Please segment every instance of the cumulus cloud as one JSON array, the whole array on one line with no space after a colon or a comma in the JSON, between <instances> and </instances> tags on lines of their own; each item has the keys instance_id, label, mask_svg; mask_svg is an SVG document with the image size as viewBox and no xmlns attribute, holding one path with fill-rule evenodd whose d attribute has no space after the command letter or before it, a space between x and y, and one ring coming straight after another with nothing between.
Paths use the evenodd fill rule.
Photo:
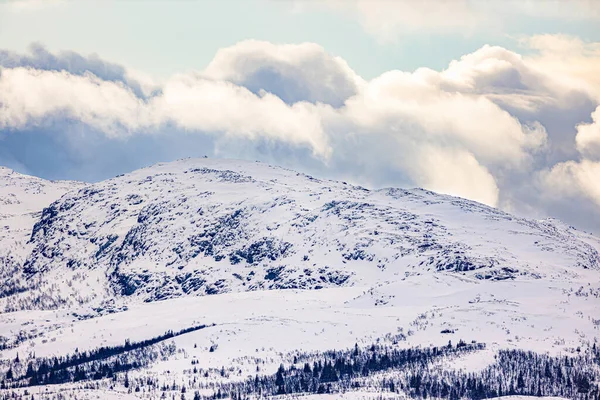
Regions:
<instances>
[{"instance_id":1,"label":"cumulus cloud","mask_svg":"<svg viewBox=\"0 0 600 400\"><path fill-rule=\"evenodd\" d=\"M185 129L206 132L222 132L229 135L244 136L251 138L264 137L300 145L307 144L312 148L315 154L325 156L330 152L317 108L303 101L289 105L273 94L261 92L258 96L245 88L226 81L211 81L192 75L178 75L166 82L161 95L153 98L150 105L153 123L171 122Z\"/></svg>"},{"instance_id":2,"label":"cumulus cloud","mask_svg":"<svg viewBox=\"0 0 600 400\"><path fill-rule=\"evenodd\" d=\"M414 72L390 71L368 82L359 77L346 63L315 44L284 45L249 41L221 50L205 70L178 74L157 83L142 74L98 58L63 52L55 55L38 46L25 55L2 52L0 79L0 162L44 170L43 160L52 165L53 177L75 177L68 171L77 165L77 172L96 180L149 163L187 156L210 155L256 159L369 186L416 186L464 197L519 212L535 206L541 214L551 211L568 220L575 218L564 204L579 199L600 214L598 171L598 101L594 94L574 81L587 79L577 71L558 73L554 63L545 64L541 45L532 45L534 52L526 56L499 47L485 46L450 63L442 72L421 67ZM595 63L595 52L583 52L581 63ZM52 157L60 157L65 169L60 170ZM20 150L26 146L29 154L41 154L35 158ZM153 90L140 90L145 84Z\"/></svg>"},{"instance_id":3,"label":"cumulus cloud","mask_svg":"<svg viewBox=\"0 0 600 400\"><path fill-rule=\"evenodd\" d=\"M179 75L168 81L162 89L162 93L148 101L139 98L127 87L122 84L103 80L90 73L80 76L64 71L48 71L19 67L2 70L0 77L0 127L15 130L51 123L55 119L73 120L81 122L112 137L124 137L147 129L157 130L170 123L185 129L252 137L263 136L296 144L307 144L318 154L325 155L329 150L320 125L320 121L314 110L301 103L289 106L272 94L255 95L246 89L227 82L207 80L190 75Z\"/></svg>"},{"instance_id":4,"label":"cumulus cloud","mask_svg":"<svg viewBox=\"0 0 600 400\"><path fill-rule=\"evenodd\" d=\"M593 122L588 124L581 124L577 126L578 133L576 138L577 148L585 157L592 158L596 160L600 160L600 106L591 115Z\"/></svg>"},{"instance_id":5,"label":"cumulus cloud","mask_svg":"<svg viewBox=\"0 0 600 400\"><path fill-rule=\"evenodd\" d=\"M575 201L579 198L585 198L593 202L600 210L600 106L591 114L592 122L577 125L576 145L583 159L577 160L571 160L559 163L546 170L539 173L542 189L555 203L570 201Z\"/></svg>"},{"instance_id":6,"label":"cumulus cloud","mask_svg":"<svg viewBox=\"0 0 600 400\"><path fill-rule=\"evenodd\" d=\"M488 164L510 164L519 165L526 160L528 150L538 148L543 144L545 137L543 129L530 129L484 95L453 89L447 90L443 75L431 70L422 69L411 74L398 71L389 72L373 80L361 95L349 100L347 104L348 118L354 120L356 124L371 128L378 124L381 129L399 130L404 138L414 140L423 140L448 146L456 146L469 149L482 161Z\"/></svg>"},{"instance_id":7,"label":"cumulus cloud","mask_svg":"<svg viewBox=\"0 0 600 400\"><path fill-rule=\"evenodd\" d=\"M392 155L394 159L388 161L404 174L414 184L445 193L465 196L492 205L498 205L498 183L491 172L500 176L505 169L528 168L533 153L541 149L545 143L546 133L542 126L524 125L491 100L480 94L443 90L444 81L437 72L429 70L419 70L412 74L398 71L389 72L370 82L360 94L349 99L341 113L343 130L365 137L364 142L381 142L384 137L388 148L370 151L373 145L363 144L359 149L362 156L381 161L382 151Z\"/></svg>"},{"instance_id":8,"label":"cumulus cloud","mask_svg":"<svg viewBox=\"0 0 600 400\"><path fill-rule=\"evenodd\" d=\"M563 109L571 112L562 114L573 118L569 121L572 129L562 129L561 135L554 135L552 143L564 149L572 149L568 156L548 164L534 174L534 185L547 200L549 204L541 205L559 211L565 219L574 218L578 223L591 226L600 224L600 129L600 79L597 72L600 68L600 43L585 42L579 38L565 35L538 35L521 39L521 43L536 51L523 58L525 62L536 70L543 70L552 76L557 86L568 88L572 91L556 98L563 98ZM582 96L573 93L584 93L593 101L582 102Z\"/></svg>"},{"instance_id":9,"label":"cumulus cloud","mask_svg":"<svg viewBox=\"0 0 600 400\"><path fill-rule=\"evenodd\" d=\"M600 185L598 182L600 175L600 162L596 162L585 159L579 162L571 161L558 164L548 171L541 172L542 183L546 190L546 195L553 197L555 201L561 200L567 198L572 201L576 201L580 197L584 197L588 198L600 206Z\"/></svg>"},{"instance_id":10,"label":"cumulus cloud","mask_svg":"<svg viewBox=\"0 0 600 400\"><path fill-rule=\"evenodd\" d=\"M106 61L95 54L87 56L71 51L62 51L56 54L49 51L39 43L32 43L24 55L13 51L0 49L0 67L10 68L21 67L47 71L67 71L72 75L85 75L92 74L105 81L119 82L128 87L139 96L150 95L156 88L156 84L148 75L136 71L128 70L119 64Z\"/></svg>"},{"instance_id":11,"label":"cumulus cloud","mask_svg":"<svg viewBox=\"0 0 600 400\"><path fill-rule=\"evenodd\" d=\"M429 144L415 147L413 152L400 163L399 167L407 172L412 181L419 182L425 187L437 192L468 198L486 204L495 206L498 204L499 190L496 180L486 167L482 165L472 153L460 148L450 148Z\"/></svg>"},{"instance_id":12,"label":"cumulus cloud","mask_svg":"<svg viewBox=\"0 0 600 400\"><path fill-rule=\"evenodd\" d=\"M204 71L204 75L213 79L229 81L247 88L256 94L263 90L272 93L289 104L300 101L321 102L338 107L342 105L346 99L356 94L364 82L348 65L343 59L330 55L319 45L312 43L277 45L262 41L251 40L241 42L233 46L219 50L213 60Z\"/></svg>"},{"instance_id":13,"label":"cumulus cloud","mask_svg":"<svg viewBox=\"0 0 600 400\"><path fill-rule=\"evenodd\" d=\"M577 132L576 126L582 122L588 120L598 101L583 80L572 78L573 72L569 72L565 62L564 73L558 73L553 62L543 63L539 46L531 46L526 56L495 46L485 46L450 63L449 67L440 74L433 74L437 79L441 79L441 86L448 91L456 90L465 93L478 94L493 102L519 121L523 126L528 127L536 134L526 136L531 148L543 151L545 164L555 164L578 156L574 143ZM579 63L573 63L573 69L577 70L582 65L593 65L596 61L594 54L582 53ZM520 42L525 45L536 41L538 37L533 37ZM563 36L558 35L557 40L562 40Z\"/></svg>"},{"instance_id":14,"label":"cumulus cloud","mask_svg":"<svg viewBox=\"0 0 600 400\"><path fill-rule=\"evenodd\" d=\"M554 35L547 34L521 38L521 43L527 48L537 51L526 57L526 61L533 68L543 70L552 75L555 81L566 87L585 91L600 101L600 62L600 43L592 42L586 42L579 38L567 35ZM600 3L594 2L598 10L600 10Z\"/></svg>"},{"instance_id":15,"label":"cumulus cloud","mask_svg":"<svg viewBox=\"0 0 600 400\"><path fill-rule=\"evenodd\" d=\"M0 74L0 127L12 129L22 129L32 125L43 123L45 119L63 118L67 120L77 120L103 131L110 136L118 136L125 132L139 129L147 118L142 100L121 84L103 80L90 73L80 76L64 71L49 71L19 67L3 69Z\"/></svg>"}]
</instances>

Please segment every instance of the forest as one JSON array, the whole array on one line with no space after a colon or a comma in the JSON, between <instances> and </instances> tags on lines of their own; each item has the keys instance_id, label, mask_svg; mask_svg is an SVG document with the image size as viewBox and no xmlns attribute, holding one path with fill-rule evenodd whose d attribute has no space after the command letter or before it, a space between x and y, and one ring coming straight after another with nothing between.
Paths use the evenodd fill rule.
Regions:
<instances>
[{"instance_id":1,"label":"forest","mask_svg":"<svg viewBox=\"0 0 600 400\"><path fill-rule=\"evenodd\" d=\"M406 394L412 398L481 399L510 395L551 396L588 400L600 400L600 350L595 343L585 348L578 348L574 356L554 356L521 350L500 350L495 356L494 362L481 370L473 372L450 368L453 359L486 349L485 343L459 341L436 347L416 347L402 348L397 344L374 344L367 346L358 346L345 350L295 354L288 365L281 364L275 374L256 374L238 382L206 380L210 372L195 368L187 370L187 384L167 383L158 379L129 376L128 371L147 366L158 357L167 357L175 353L175 344L165 344L165 340L204 326L199 326L176 332L169 331L163 335L141 342L132 343L128 341L122 346L100 348L95 350L58 358L37 360L28 364L26 372L21 376L16 376L11 367L0 384L4 389L53 383L88 382L93 387L121 385L132 392L152 393L157 398L170 398L177 392L177 399L190 398L208 400L227 398L237 400L283 395L336 393L358 390Z\"/></svg>"}]
</instances>

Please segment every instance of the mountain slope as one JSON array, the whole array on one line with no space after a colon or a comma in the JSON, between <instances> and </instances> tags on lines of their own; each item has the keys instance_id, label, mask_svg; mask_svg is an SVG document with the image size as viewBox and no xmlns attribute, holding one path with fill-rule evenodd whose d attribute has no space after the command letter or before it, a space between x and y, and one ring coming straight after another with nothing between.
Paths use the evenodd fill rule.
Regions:
<instances>
[{"instance_id":1,"label":"mountain slope","mask_svg":"<svg viewBox=\"0 0 600 400\"><path fill-rule=\"evenodd\" d=\"M29 237L33 225L40 215L43 208L48 206L68 191L84 187L84 183L69 181L50 181L39 178L18 173L8 168L0 167L0 227L0 250L5 250L11 246L8 242L26 241Z\"/></svg>"},{"instance_id":2,"label":"mountain slope","mask_svg":"<svg viewBox=\"0 0 600 400\"><path fill-rule=\"evenodd\" d=\"M530 382L514 393L563 395L570 398L584 398L571 384L584 373L597 386L596 346L600 324L597 314L600 298L599 239L552 220L536 221L520 218L470 201L421 190L386 189L373 191L339 182L320 180L284 169L242 161L198 159L156 165L89 186L48 182L11 174L5 193L22 193L27 202L36 200L33 189L40 184L44 194L57 184L69 191L38 214L30 214L46 201L12 203L22 227L0 244L21 242L10 269L3 267L0 325L0 382L2 387L54 383L32 392L50 398L97 389L100 397L122 393L146 399L170 398L198 392L212 400L220 393L249 393L255 390L279 393L269 382L276 382L282 364L291 387L294 372L343 354L356 358L350 364L328 361L335 369L364 361L374 371L357 370L351 384L369 391L389 391L391 377L401 392L414 394L410 376L420 374L464 387L477 376L480 389ZM431 355L415 364L390 364L389 354ZM568 379L549 385L547 367L550 362ZM322 382L331 382L324 368L318 375ZM9 389L0 389L0 395L13 396ZM315 387L304 392L323 392Z\"/></svg>"},{"instance_id":3,"label":"mountain slope","mask_svg":"<svg viewBox=\"0 0 600 400\"><path fill-rule=\"evenodd\" d=\"M228 160L188 159L146 168L71 192L44 210L32 229L29 252L22 270L23 279L31 283L28 291L4 299L7 309L34 308L53 308L76 304L92 304L104 308L122 300L152 301L188 295L201 295L269 289L301 288L306 289L355 285L369 287L406 280L423 274L456 275L474 282L514 279L571 282L576 285L598 275L600 242L596 238L553 221L535 221L519 218L474 202L421 190L388 189L373 191L343 183L316 179L299 173L258 163Z\"/></svg>"},{"instance_id":4,"label":"mountain slope","mask_svg":"<svg viewBox=\"0 0 600 400\"><path fill-rule=\"evenodd\" d=\"M80 182L64 181L50 181L39 178L18 173L8 168L0 167L0 282L2 282L0 293L5 296L24 289L28 285L20 280L23 263L32 246L28 243L33 225L42 213L43 208L48 206L68 191L78 189L86 185Z\"/></svg>"}]
</instances>

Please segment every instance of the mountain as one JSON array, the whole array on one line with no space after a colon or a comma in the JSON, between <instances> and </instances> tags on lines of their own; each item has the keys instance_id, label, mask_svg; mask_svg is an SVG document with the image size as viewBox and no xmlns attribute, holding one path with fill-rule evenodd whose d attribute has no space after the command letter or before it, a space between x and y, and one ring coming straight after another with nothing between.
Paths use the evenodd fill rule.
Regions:
<instances>
[{"instance_id":1,"label":"mountain","mask_svg":"<svg viewBox=\"0 0 600 400\"><path fill-rule=\"evenodd\" d=\"M0 167L0 278L2 285L1 293L5 296L18 292L24 283L18 280L22 272L22 265L31 247L28 243L32 227L42 214L42 210L70 190L76 190L84 186L84 183L68 181L50 181L18 173L8 168Z\"/></svg>"},{"instance_id":2,"label":"mountain","mask_svg":"<svg viewBox=\"0 0 600 400\"><path fill-rule=\"evenodd\" d=\"M100 303L113 298L152 301L189 295L202 295L270 289L314 289L343 286L374 286L384 282L404 280L423 274L439 275L454 274L468 279L497 281L509 279L577 281L588 270L599 270L598 239L555 221L536 221L520 218L474 202L421 190L383 189L374 191L340 182L321 180L292 171L252 162L203 159L189 159L166 164L160 164L69 192L44 210L31 229L27 254L23 264L21 281L30 283L29 288L8 299L8 304L19 303L21 308L56 308L62 305ZM5 285L4 292L15 292L14 288ZM61 188L75 188L66 183Z\"/></svg>"},{"instance_id":3,"label":"mountain","mask_svg":"<svg viewBox=\"0 0 600 400\"><path fill-rule=\"evenodd\" d=\"M325 385L302 389L305 382L298 372L317 361L330 367L309 379L319 379L337 391L368 387L389 388L391 378L412 397L422 394L414 379L436 380L437 396L447 398L440 382L461 382L464 397L483 398L496 396L514 382L513 394L553 395L572 398L591 391L581 379L599 379L600 352L592 344L598 341L600 294L600 239L552 219L540 221L517 217L472 201L419 189L368 189L255 162L203 158L159 164L94 184L50 182L4 170L0 177L3 220L8 228L0 244L3 257L0 299L0 378L0 386L35 385L93 380L98 390L130 392L138 386L141 398L181 397L186 386L215 399L219 390L250 394L259 388L272 394L322 391ZM346 363L363 366L349 374ZM401 364L416 356L418 364ZM557 386L549 377L561 374ZM56 398L67 389L59 384ZM341 380L343 372L355 377ZM47 393L48 385L34 393Z\"/></svg>"},{"instance_id":4,"label":"mountain","mask_svg":"<svg viewBox=\"0 0 600 400\"><path fill-rule=\"evenodd\" d=\"M21 174L5 167L0 167L0 224L2 228L0 232L0 251L14 246L8 242L26 242L31 234L31 228L40 215L43 208L48 206L68 191L83 187L84 183L69 181L50 181L35 177Z\"/></svg>"}]
</instances>

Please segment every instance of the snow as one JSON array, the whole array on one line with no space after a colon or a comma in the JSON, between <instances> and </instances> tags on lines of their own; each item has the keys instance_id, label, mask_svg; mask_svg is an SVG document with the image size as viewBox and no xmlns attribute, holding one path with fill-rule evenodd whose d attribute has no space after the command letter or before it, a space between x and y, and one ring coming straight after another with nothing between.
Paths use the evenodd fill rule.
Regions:
<instances>
[{"instance_id":1,"label":"snow","mask_svg":"<svg viewBox=\"0 0 600 400\"><path fill-rule=\"evenodd\" d=\"M67 192L85 186L81 182L58 181L50 181L18 173L8 168L0 167L0 255L10 251L19 253L31 233L31 229L43 208L49 205Z\"/></svg>"},{"instance_id":2,"label":"snow","mask_svg":"<svg viewBox=\"0 0 600 400\"><path fill-rule=\"evenodd\" d=\"M0 221L8 227L0 241L0 255L19 250L11 265L4 261L3 271L29 287L1 298L0 335L15 346L0 352L0 359L54 356L145 339L202 324L211 326L173 338L178 353L136 374L183 381L194 360L198 368L228 370L226 379L239 380L257 372L272 373L296 352L324 351L387 341L401 347L439 345L460 340L486 342L488 349L446 363L446 367L476 371L490 364L497 349L516 348L571 355L576 347L598 339L600 326L597 313L600 308L600 240L554 220L536 221L516 217L474 202L421 190L388 189L372 191L338 182L320 180L280 168L234 160L190 159L151 167L90 186L72 182L49 182L0 169ZM369 393L335 394L335 398L369 398ZM109 398L104 392L88 391L85 395ZM115 398L128 398L126 393L110 393Z\"/></svg>"},{"instance_id":3,"label":"snow","mask_svg":"<svg viewBox=\"0 0 600 400\"><path fill-rule=\"evenodd\" d=\"M122 389L118 390L110 390L90 388L83 388L79 385L74 385L66 384L64 385L50 385L31 387L24 389L16 389L11 391L19 394L23 396L18 398L25 398L29 399L31 397L25 397L25 391L29 395L33 395L35 399L40 399L45 400L56 399L95 400L93 399L108 400L133 400L141 398Z\"/></svg>"},{"instance_id":4,"label":"snow","mask_svg":"<svg viewBox=\"0 0 600 400\"><path fill-rule=\"evenodd\" d=\"M170 329L175 331L202 324L214 326L173 338L178 348L186 351L185 359L197 358L201 367L218 367L247 362L243 358L255 357L280 359L279 355L299 349L309 351L350 348L356 343L367 345L388 334L397 335L400 329L407 337L403 345L443 345L449 341L475 340L502 348L523 348L552 353L568 352L598 335L597 327L591 320L597 310L598 299L561 296L561 292L555 289L536 286L536 282L495 282L484 289L464 283L455 285L451 294L443 293L439 284L421 279L418 289L399 290L399 283L379 290L393 290L393 302L377 307L367 288L356 287L315 290L277 290L235 293L198 297L189 297L131 305L127 311L79 321L71 315L52 311L25 311L2 314L0 319L3 335L12 336L23 330L37 330L38 335L17 348L3 352L2 357L10 358L33 351L39 357L71 353L108 345L121 345L127 339L138 341L163 334ZM218 350L209 354L207 348L216 343ZM159 365L155 368L172 369L171 364ZM455 333L441 334L443 329L450 329Z\"/></svg>"},{"instance_id":5,"label":"snow","mask_svg":"<svg viewBox=\"0 0 600 400\"><path fill-rule=\"evenodd\" d=\"M45 386L27 389L29 394L33 394L37 398L48 399L55 395L62 395L64 399L93 400L93 399L112 400L130 400L146 398L143 394L131 393L98 389L85 389L77 387L70 387L66 385L57 386ZM355 391L351 392L328 394L292 395L273 396L274 399L285 400L387 400L408 399L405 395L395 393L383 392ZM532 400L536 399L557 400L568 400L563 398L546 396L539 397L529 396L503 396L501 397L491 398L488 400ZM18 390L18 392L23 392L23 390Z\"/></svg>"},{"instance_id":6,"label":"snow","mask_svg":"<svg viewBox=\"0 0 600 400\"><path fill-rule=\"evenodd\" d=\"M70 305L87 304L98 306L115 295L120 299L148 301L184 296L283 288L313 289L341 286L376 286L418 275L448 271L458 273L466 279L495 280L521 278L568 282L581 286L594 281L587 276L600 268L598 239L553 222L521 219L474 202L420 190L389 189L372 191L337 182L319 180L287 170L250 162L202 159L161 164L70 192L43 215L32 234L32 249L26 258L27 272L24 277L47 275L46 282L62 282L52 289L43 284L11 299L9 310L18 309L28 302L31 308L47 307L54 308L63 301ZM56 301L40 306L38 299L51 290Z\"/></svg>"},{"instance_id":7,"label":"snow","mask_svg":"<svg viewBox=\"0 0 600 400\"><path fill-rule=\"evenodd\" d=\"M302 396L280 396L284 398L306 400L376 400L399 399L407 398L401 394L385 393L378 393L358 391L359 392L351 392L332 394L318 394ZM491 398L488 400L526 400L541 399L541 398L549 400L563 400L563 398L557 397L541 396L543 397L525 396L504 396L500 397Z\"/></svg>"}]
</instances>

